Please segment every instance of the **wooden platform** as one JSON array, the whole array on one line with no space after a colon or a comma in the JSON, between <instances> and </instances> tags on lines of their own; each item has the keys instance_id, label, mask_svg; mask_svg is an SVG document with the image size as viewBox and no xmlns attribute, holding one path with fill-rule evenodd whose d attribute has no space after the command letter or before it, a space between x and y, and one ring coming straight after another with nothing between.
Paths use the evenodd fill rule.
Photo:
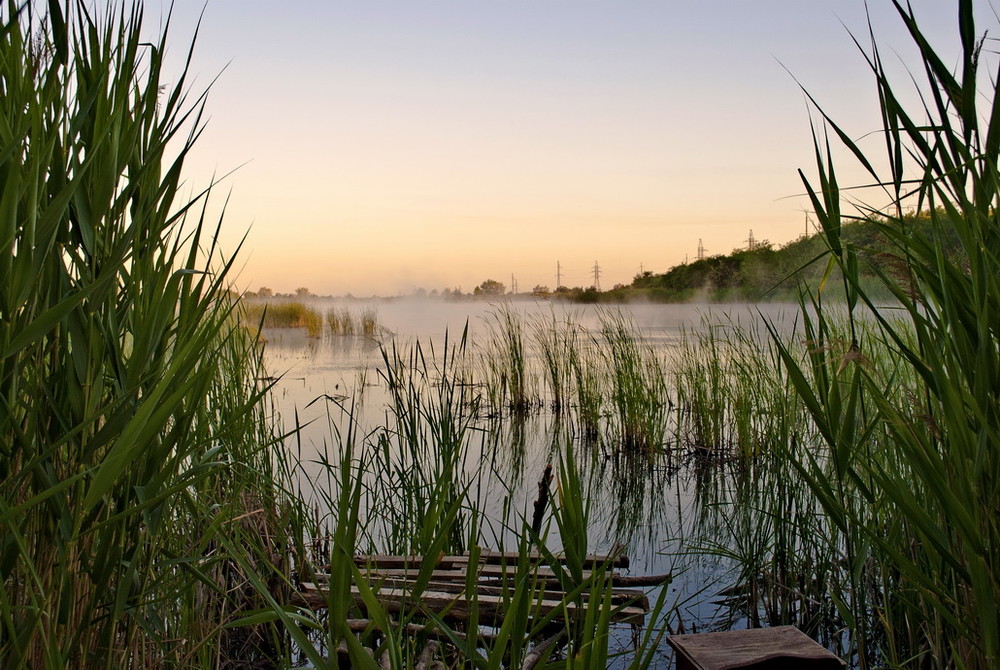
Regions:
<instances>
[{"instance_id":1,"label":"wooden platform","mask_svg":"<svg viewBox=\"0 0 1000 670\"><path fill-rule=\"evenodd\" d=\"M802 668L817 670L842 670L845 664L841 659L792 626L685 635L668 636L667 641L675 650L678 670L792 670Z\"/></svg>"},{"instance_id":2,"label":"wooden platform","mask_svg":"<svg viewBox=\"0 0 1000 670\"><path fill-rule=\"evenodd\" d=\"M517 575L518 554L482 550L473 563L469 555L440 556L432 566L426 566L424 557L372 555L355 557L355 564L380 603L389 612L411 611L416 607L447 620L467 621L474 615L482 625L500 625L505 615L505 605L510 601ZM649 608L649 602L644 592L631 587L660 584L670 578L666 575L636 578L619 575L619 570L628 566L628 559L621 553L610 555L595 555L586 557L582 579L588 581L596 568L602 570L613 586L611 621L642 625ZM581 597L567 598L557 571L564 572L559 566L544 565L540 555L534 553L531 558L530 580L536 595L531 614L536 618L551 617L552 621L560 621L577 616L589 606L589 588L584 587ZM311 583L302 584L300 591L293 596L292 605L324 610L328 600L327 591L328 575L319 572ZM366 607L357 584L352 584L352 594L355 605L364 613ZM423 583L418 584L420 572L431 568L423 576ZM473 585L475 593L469 593L469 585Z\"/></svg>"}]
</instances>

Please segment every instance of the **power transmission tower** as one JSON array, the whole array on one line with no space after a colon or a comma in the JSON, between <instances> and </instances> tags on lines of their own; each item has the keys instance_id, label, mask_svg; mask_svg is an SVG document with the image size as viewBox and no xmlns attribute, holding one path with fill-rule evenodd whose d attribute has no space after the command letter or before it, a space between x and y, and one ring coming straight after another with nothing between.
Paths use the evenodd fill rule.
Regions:
<instances>
[{"instance_id":1,"label":"power transmission tower","mask_svg":"<svg viewBox=\"0 0 1000 670\"><path fill-rule=\"evenodd\" d=\"M511 275L511 295L516 295L518 291L517 288L517 282L515 277L513 273Z\"/></svg>"},{"instance_id":2,"label":"power transmission tower","mask_svg":"<svg viewBox=\"0 0 1000 670\"><path fill-rule=\"evenodd\" d=\"M596 259L593 270L594 276L594 288L599 291L600 289L600 269Z\"/></svg>"},{"instance_id":3,"label":"power transmission tower","mask_svg":"<svg viewBox=\"0 0 1000 670\"><path fill-rule=\"evenodd\" d=\"M556 285L556 289L562 286L561 263L557 261Z\"/></svg>"},{"instance_id":4,"label":"power transmission tower","mask_svg":"<svg viewBox=\"0 0 1000 670\"><path fill-rule=\"evenodd\" d=\"M750 228L747 242L749 251L753 251L756 247L756 241L752 230Z\"/></svg>"},{"instance_id":5,"label":"power transmission tower","mask_svg":"<svg viewBox=\"0 0 1000 670\"><path fill-rule=\"evenodd\" d=\"M704 246L701 238L699 238L698 248L697 253L697 260L704 260L706 252L706 250Z\"/></svg>"}]
</instances>

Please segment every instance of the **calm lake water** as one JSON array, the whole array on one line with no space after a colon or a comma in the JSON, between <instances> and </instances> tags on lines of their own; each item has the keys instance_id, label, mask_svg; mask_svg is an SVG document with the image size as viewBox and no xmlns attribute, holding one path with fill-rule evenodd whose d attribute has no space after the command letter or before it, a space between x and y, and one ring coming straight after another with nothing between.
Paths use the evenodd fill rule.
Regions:
<instances>
[{"instance_id":1,"label":"calm lake water","mask_svg":"<svg viewBox=\"0 0 1000 670\"><path fill-rule=\"evenodd\" d=\"M304 329L268 329L265 361L270 374L280 378L274 386L275 403L286 428L297 422L305 428L287 447L301 453L305 476L316 478L323 469L317 463L322 452L336 442L334 426L344 431L342 406L355 405L355 416L365 430L385 420L387 396L379 370L384 367L382 346L406 350L419 341L425 352L440 355L447 335L453 344L467 327L471 350L489 339L491 317L497 308L485 302L394 300L372 302L313 301L312 306L324 312L329 308L348 308L356 315L367 309L376 311L384 333L380 338L326 334L317 339L307 337ZM701 528L705 510L696 485L700 472L681 461L644 456L585 459L592 516L590 551L600 554L618 543L626 544L633 575L673 573L674 579L669 587L673 626L682 625L686 632L733 625L716 604L719 591L732 585L735 577L729 562L701 550L710 539ZM497 543L512 540L501 524L504 497L529 516L542 470L552 459L552 445L565 437L564 421L547 408L518 421L480 422L491 439L510 446L519 456L506 466L486 468L493 475L479 478L475 494L489 515L497 516ZM789 329L798 311L797 305L682 305L642 304L619 307L634 323L643 340L666 359L686 334L697 333L709 323L737 323L764 336L763 318ZM597 307L551 303L513 302L507 306L526 318L571 319L584 329L599 329L600 315ZM560 539L553 525L549 548L556 549ZM486 456L486 446L473 447L473 458ZM528 352L528 365L540 365L536 353ZM303 488L323 485L314 481ZM663 649L664 664L670 653ZM485 444L486 436L475 436Z\"/></svg>"}]
</instances>

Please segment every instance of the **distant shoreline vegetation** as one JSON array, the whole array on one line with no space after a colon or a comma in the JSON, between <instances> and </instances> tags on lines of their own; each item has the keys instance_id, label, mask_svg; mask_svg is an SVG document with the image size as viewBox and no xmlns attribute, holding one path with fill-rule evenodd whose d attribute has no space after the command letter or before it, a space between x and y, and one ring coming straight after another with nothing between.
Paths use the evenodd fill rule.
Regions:
<instances>
[{"instance_id":1,"label":"distant shoreline vegetation","mask_svg":"<svg viewBox=\"0 0 1000 670\"><path fill-rule=\"evenodd\" d=\"M594 286L559 286L555 290L541 284L528 291L513 292L502 282L489 278L467 293L461 287L427 290L420 287L408 295L362 298L352 296L317 296L304 286L289 294L276 293L267 286L244 294L249 299L300 300L315 298L339 298L347 300L391 300L401 298L439 299L452 301L539 300L556 300L583 304L643 302L676 303L782 302L797 301L802 286L815 288L823 284L825 295L835 299L842 296L839 268L829 269L827 249L820 234L798 237L778 248L766 240L753 243L750 247L679 264L662 273L646 271L636 275L630 284L620 284L603 291ZM841 231L844 241L857 249L861 281L873 296L890 298L891 294L880 275L888 276L903 284L909 280L898 271L906 265L900 252L879 233L879 221L872 218L845 222ZM923 211L901 217L915 232L926 232L931 213ZM940 246L946 256L956 259L960 248L956 239L941 239Z\"/></svg>"}]
</instances>

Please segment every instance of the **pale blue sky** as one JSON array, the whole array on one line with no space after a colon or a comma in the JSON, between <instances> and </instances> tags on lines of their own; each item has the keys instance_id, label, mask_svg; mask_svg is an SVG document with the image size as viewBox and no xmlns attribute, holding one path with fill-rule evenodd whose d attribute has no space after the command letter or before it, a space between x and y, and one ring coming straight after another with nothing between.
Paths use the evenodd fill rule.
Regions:
<instances>
[{"instance_id":1,"label":"pale blue sky","mask_svg":"<svg viewBox=\"0 0 1000 670\"><path fill-rule=\"evenodd\" d=\"M699 238L713 254L744 245L750 228L757 238L783 243L802 233L805 205L796 168L812 168L808 108L787 67L856 137L877 129L877 103L866 67L842 24L864 37L867 24L862 0L768 0L752 2L481 2L272 2L213 0L206 7L193 68L203 86L225 67L208 100L210 122L187 173L193 185L244 164L224 185L233 191L227 215L230 246L250 226L242 285L288 291L305 285L320 293L393 294L418 286L471 288L488 277L508 284L513 273L521 289L555 284L555 262L561 261L566 285L589 285L593 263L600 262L602 287L627 282L642 268L659 272L695 254ZM956 10L950 1L914 1L918 16L948 52L957 45ZM872 21L881 39L906 64L913 53L888 1L871 0ZM190 33L202 4L180 0L175 5L175 50Z\"/></svg>"}]
</instances>

